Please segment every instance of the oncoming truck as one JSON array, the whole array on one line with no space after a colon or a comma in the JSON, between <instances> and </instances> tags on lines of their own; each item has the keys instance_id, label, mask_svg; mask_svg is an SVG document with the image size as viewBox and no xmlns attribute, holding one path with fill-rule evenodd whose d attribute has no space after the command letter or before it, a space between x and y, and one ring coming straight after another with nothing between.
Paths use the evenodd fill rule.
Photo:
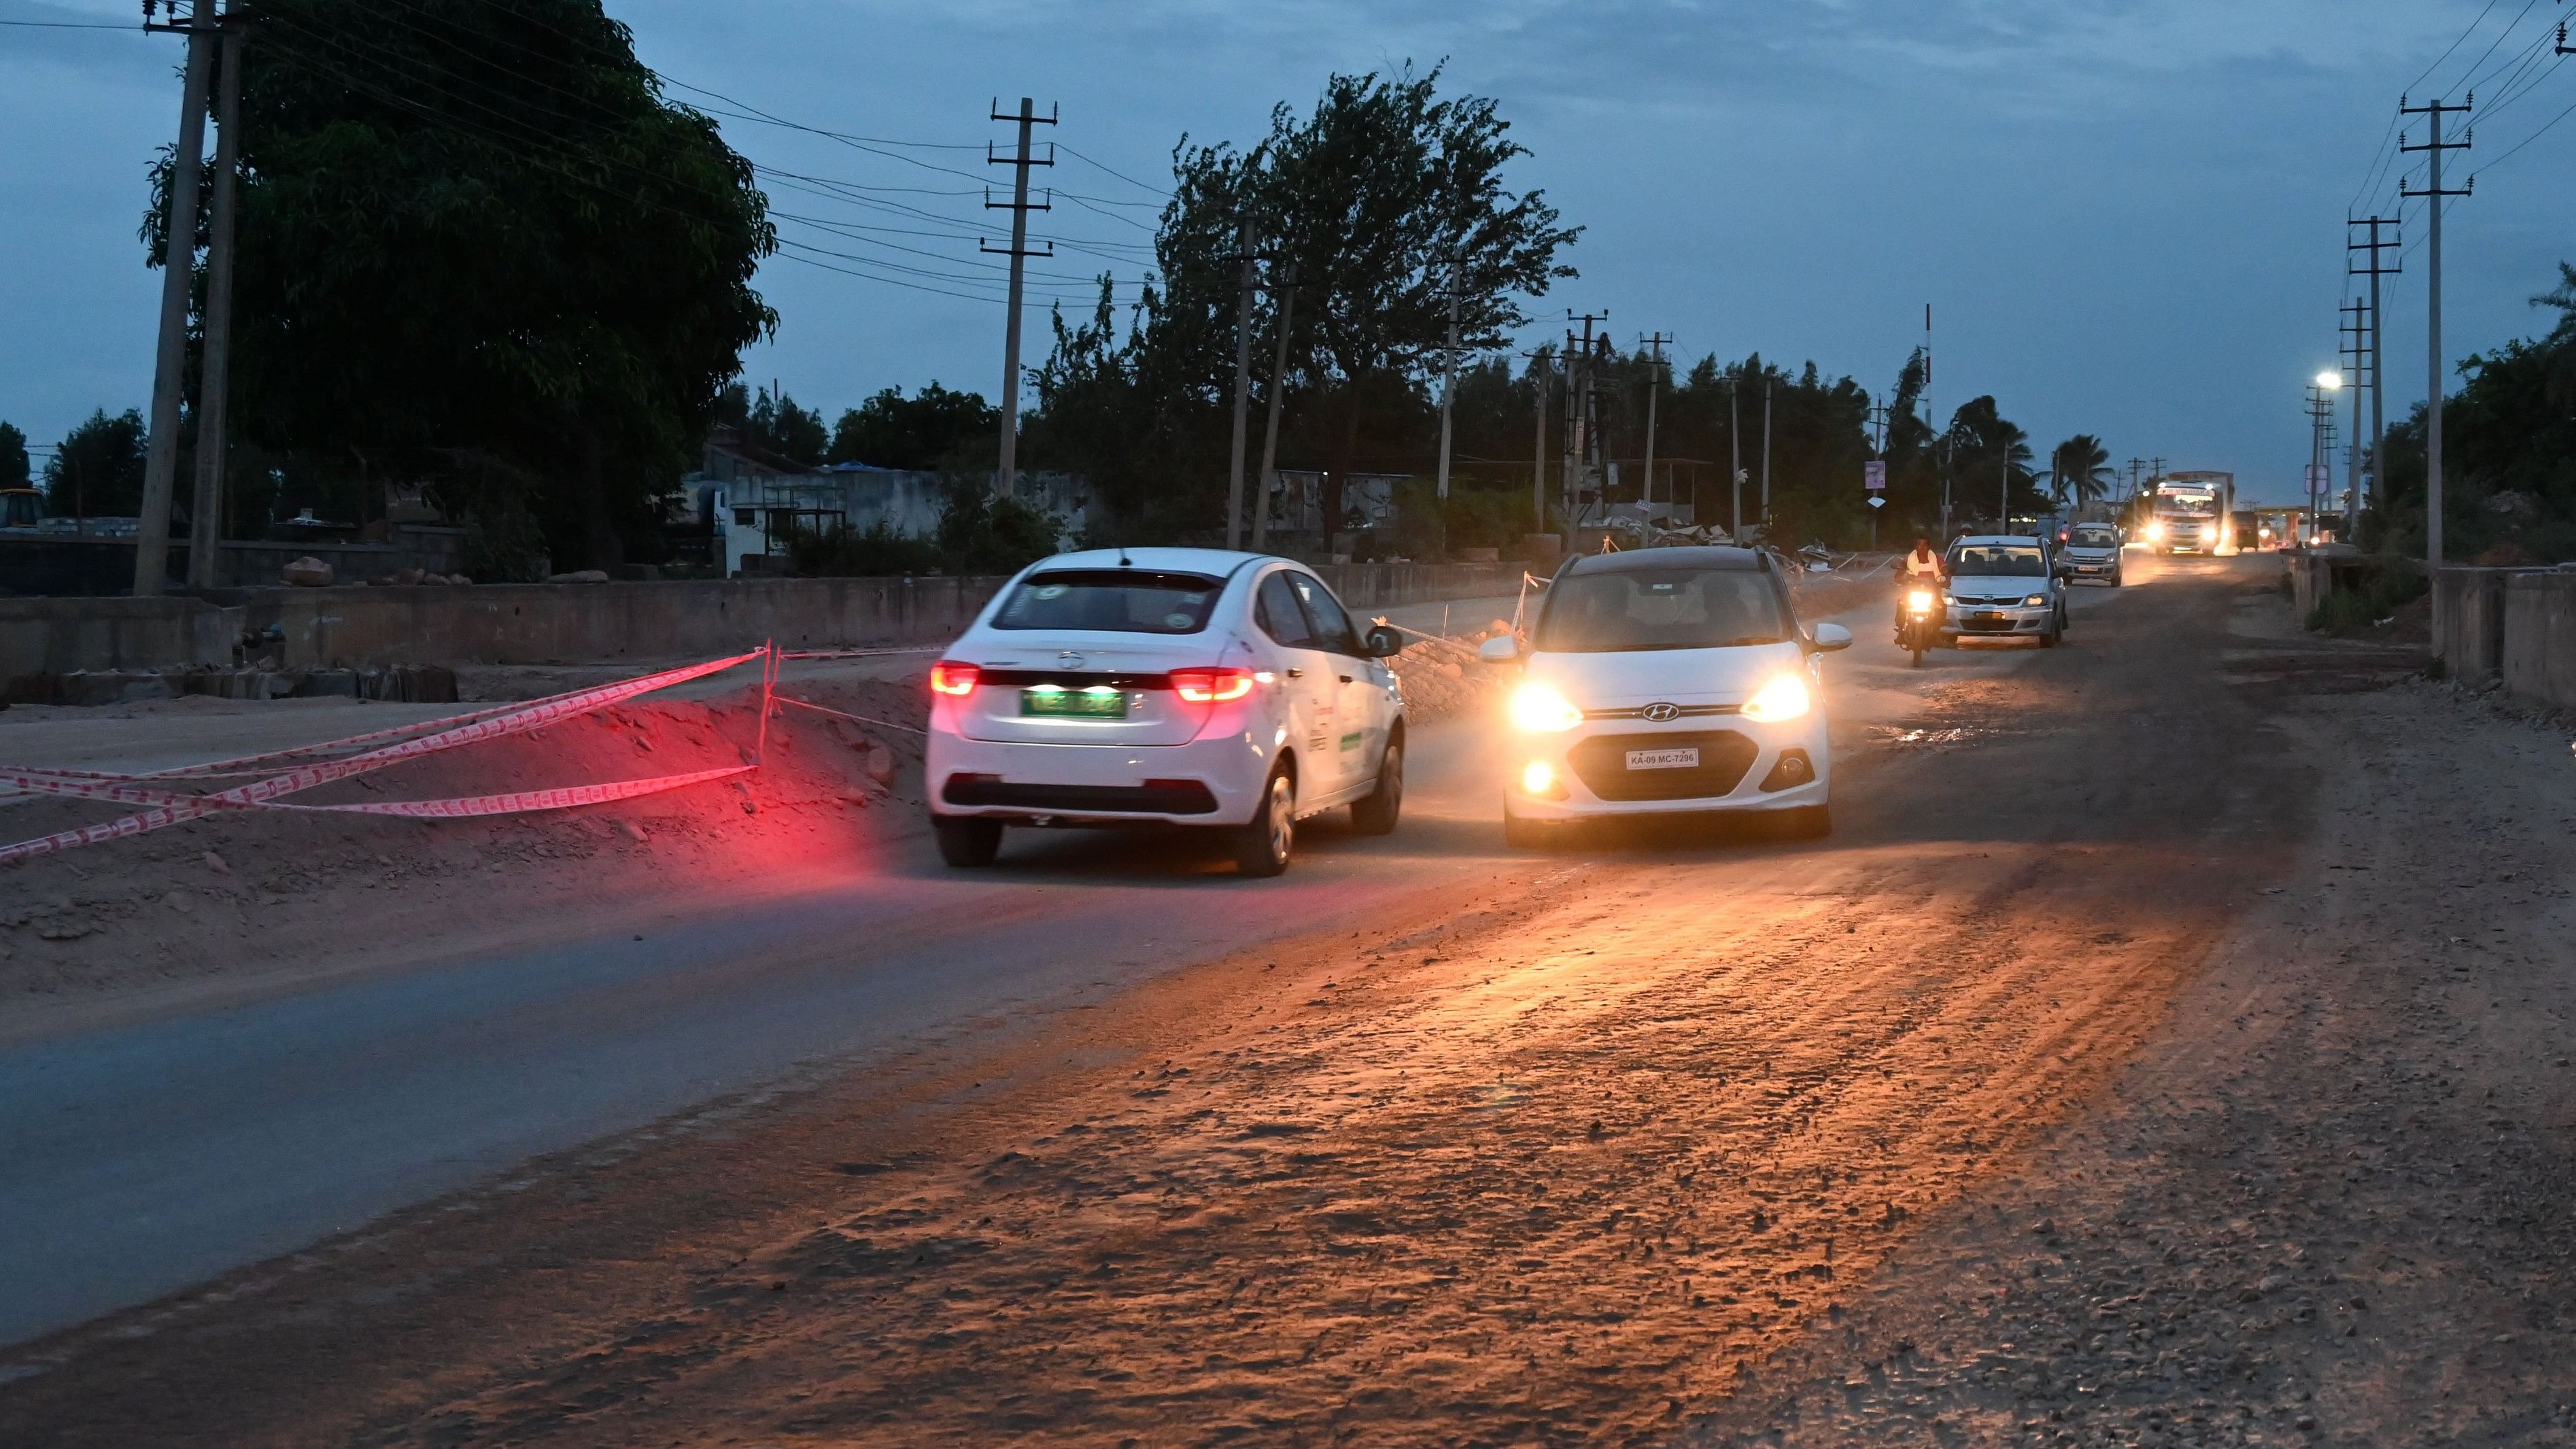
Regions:
<instances>
[{"instance_id":1,"label":"oncoming truck","mask_svg":"<svg viewBox=\"0 0 2576 1449\"><path fill-rule=\"evenodd\" d=\"M2168 554L2191 552L2232 555L2236 550L2233 474L2222 472L2179 472L2165 475L2156 482L2151 514L2146 526L2146 541L2153 549Z\"/></svg>"}]
</instances>

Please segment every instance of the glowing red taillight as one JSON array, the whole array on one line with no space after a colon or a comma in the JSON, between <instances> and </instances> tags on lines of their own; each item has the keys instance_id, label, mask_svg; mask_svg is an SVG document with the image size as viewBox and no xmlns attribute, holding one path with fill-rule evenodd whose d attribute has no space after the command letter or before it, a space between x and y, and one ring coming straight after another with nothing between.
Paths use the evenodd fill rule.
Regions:
<instances>
[{"instance_id":1,"label":"glowing red taillight","mask_svg":"<svg viewBox=\"0 0 2576 1449\"><path fill-rule=\"evenodd\" d=\"M932 666L930 678L931 687L936 694L960 697L970 694L976 687L981 672L976 664L942 660Z\"/></svg>"},{"instance_id":2,"label":"glowing red taillight","mask_svg":"<svg viewBox=\"0 0 2576 1449\"><path fill-rule=\"evenodd\" d=\"M1184 702L1209 703L1232 701L1248 696L1254 684L1253 672L1238 668L1192 668L1172 671L1169 677L1176 692Z\"/></svg>"}]
</instances>

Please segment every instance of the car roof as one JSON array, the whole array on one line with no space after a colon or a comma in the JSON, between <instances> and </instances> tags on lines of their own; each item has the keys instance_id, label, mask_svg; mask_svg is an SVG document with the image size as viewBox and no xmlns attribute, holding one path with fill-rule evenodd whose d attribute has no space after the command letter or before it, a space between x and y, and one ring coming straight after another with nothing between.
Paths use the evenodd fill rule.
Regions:
<instances>
[{"instance_id":1,"label":"car roof","mask_svg":"<svg viewBox=\"0 0 2576 1449\"><path fill-rule=\"evenodd\" d=\"M1075 569L1115 569L1123 566L1140 570L1190 573L1223 578L1248 563L1260 561L1273 556L1231 550L1177 547L1140 547L1128 549L1092 549L1056 555L1039 561L1033 568L1044 571Z\"/></svg>"},{"instance_id":2,"label":"car roof","mask_svg":"<svg viewBox=\"0 0 2576 1449\"><path fill-rule=\"evenodd\" d=\"M1762 567L1760 554L1756 550L1722 545L1692 545L1638 549L1575 557L1567 572L1597 573L1637 571L1675 567L1753 571Z\"/></svg>"},{"instance_id":3,"label":"car roof","mask_svg":"<svg viewBox=\"0 0 2576 1449\"><path fill-rule=\"evenodd\" d=\"M2028 535L1976 535L1960 537L1952 541L1954 545L2002 545L2041 546L2043 541L2040 537Z\"/></svg>"}]
</instances>

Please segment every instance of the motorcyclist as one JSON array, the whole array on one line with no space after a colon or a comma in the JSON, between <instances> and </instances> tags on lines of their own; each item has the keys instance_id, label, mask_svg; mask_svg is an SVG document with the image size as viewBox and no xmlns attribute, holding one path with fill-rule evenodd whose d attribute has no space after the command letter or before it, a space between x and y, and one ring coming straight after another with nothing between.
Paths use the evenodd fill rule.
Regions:
<instances>
[{"instance_id":1,"label":"motorcyclist","mask_svg":"<svg viewBox=\"0 0 2576 1449\"><path fill-rule=\"evenodd\" d=\"M1927 536L1917 536L1912 551L1902 556L1897 565L1897 571L1904 586L1898 590L1895 624L1901 629L1906 619L1906 595L1915 587L1925 587L1934 590L1936 598L1946 580L1946 568L1943 556L1931 548Z\"/></svg>"}]
</instances>

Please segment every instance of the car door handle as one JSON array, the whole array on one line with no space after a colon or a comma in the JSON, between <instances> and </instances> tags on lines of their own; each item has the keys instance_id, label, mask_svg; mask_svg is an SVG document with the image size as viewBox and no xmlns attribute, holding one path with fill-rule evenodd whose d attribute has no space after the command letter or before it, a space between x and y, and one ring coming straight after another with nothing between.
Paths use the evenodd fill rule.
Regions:
<instances>
[{"instance_id":1,"label":"car door handle","mask_svg":"<svg viewBox=\"0 0 2576 1449\"><path fill-rule=\"evenodd\" d=\"M1285 671L1287 677L1294 679L1303 677L1304 671L1300 668L1291 667Z\"/></svg>"},{"instance_id":2,"label":"car door handle","mask_svg":"<svg viewBox=\"0 0 2576 1449\"><path fill-rule=\"evenodd\" d=\"M1353 682L1353 676L1346 674L1341 674L1337 676L1340 683L1347 683Z\"/></svg>"}]
</instances>

